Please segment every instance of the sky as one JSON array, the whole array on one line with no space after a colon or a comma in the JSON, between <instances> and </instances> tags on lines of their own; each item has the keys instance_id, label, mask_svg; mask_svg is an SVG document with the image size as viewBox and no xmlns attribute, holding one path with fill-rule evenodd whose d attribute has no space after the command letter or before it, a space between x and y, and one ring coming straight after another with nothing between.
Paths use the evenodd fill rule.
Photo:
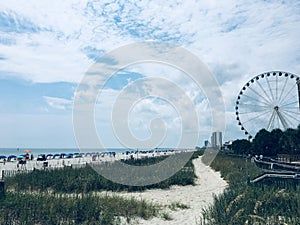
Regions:
<instances>
[{"instance_id":1,"label":"sky","mask_svg":"<svg viewBox=\"0 0 300 225\"><path fill-rule=\"evenodd\" d=\"M78 143L74 129L73 115L74 111L73 103L76 96L78 86L87 72L102 57L114 50L133 43L147 41L157 41L183 47L200 59L214 76L222 93L225 106L226 125L223 140L231 140L245 138L236 121L235 112L235 102L240 90L252 77L267 71L280 70L300 75L300 2L296 0L248 0L244 1L232 0L215 1L211 0L160 1L156 0L145 1L67 0L63 1L13 0L1 0L0 6L0 148L59 148L76 147ZM123 68L111 76L102 89L95 105L95 125L98 136L105 147L124 147L124 143L119 138L113 124L112 111L117 98L126 89L140 93L145 91L145 78L151 79L160 78L174 83L189 97L198 116L198 122L191 119L187 124L198 126L197 145L202 146L205 139L209 139L212 131L211 106L205 92L183 72L169 65L143 62ZM165 86L156 84L155 95L148 90L149 96L131 103L131 109L124 119L134 137L143 141L152 135L151 121L157 118L163 119L166 132L157 147L177 147L181 134L181 125L187 123L175 107L176 103L161 97L170 92Z\"/></svg>"}]
</instances>

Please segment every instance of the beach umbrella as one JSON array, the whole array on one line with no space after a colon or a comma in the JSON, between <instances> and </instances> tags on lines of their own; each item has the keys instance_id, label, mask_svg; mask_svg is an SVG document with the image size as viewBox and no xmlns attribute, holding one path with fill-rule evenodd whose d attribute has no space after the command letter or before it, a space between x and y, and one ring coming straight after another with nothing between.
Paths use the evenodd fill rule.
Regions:
<instances>
[{"instance_id":1,"label":"beach umbrella","mask_svg":"<svg viewBox=\"0 0 300 225\"><path fill-rule=\"evenodd\" d=\"M3 155L0 155L0 159L4 159L8 157L5 156Z\"/></svg>"},{"instance_id":2,"label":"beach umbrella","mask_svg":"<svg viewBox=\"0 0 300 225\"><path fill-rule=\"evenodd\" d=\"M23 155L20 155L16 158L21 159L27 158Z\"/></svg>"},{"instance_id":3,"label":"beach umbrella","mask_svg":"<svg viewBox=\"0 0 300 225\"><path fill-rule=\"evenodd\" d=\"M68 158L72 158L73 156L73 154L71 153L67 154L65 154L65 157Z\"/></svg>"},{"instance_id":4,"label":"beach umbrella","mask_svg":"<svg viewBox=\"0 0 300 225\"><path fill-rule=\"evenodd\" d=\"M60 157L60 154L55 154L54 153L53 158Z\"/></svg>"},{"instance_id":5,"label":"beach umbrella","mask_svg":"<svg viewBox=\"0 0 300 225\"><path fill-rule=\"evenodd\" d=\"M17 158L17 156L15 155L12 155L8 156L8 158Z\"/></svg>"},{"instance_id":6,"label":"beach umbrella","mask_svg":"<svg viewBox=\"0 0 300 225\"><path fill-rule=\"evenodd\" d=\"M32 151L28 149L27 149L23 151L25 152L23 153L30 153Z\"/></svg>"}]
</instances>

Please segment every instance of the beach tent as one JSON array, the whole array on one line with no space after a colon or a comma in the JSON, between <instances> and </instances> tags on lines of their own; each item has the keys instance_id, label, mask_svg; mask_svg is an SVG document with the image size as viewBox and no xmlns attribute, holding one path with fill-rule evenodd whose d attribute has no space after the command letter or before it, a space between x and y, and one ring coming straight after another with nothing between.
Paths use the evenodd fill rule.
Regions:
<instances>
[{"instance_id":1,"label":"beach tent","mask_svg":"<svg viewBox=\"0 0 300 225\"><path fill-rule=\"evenodd\" d=\"M11 155L7 157L8 161L16 160L17 158L17 156L15 155Z\"/></svg>"},{"instance_id":2,"label":"beach tent","mask_svg":"<svg viewBox=\"0 0 300 225\"><path fill-rule=\"evenodd\" d=\"M60 158L60 154L54 154L53 157L53 159L58 158Z\"/></svg>"},{"instance_id":3,"label":"beach tent","mask_svg":"<svg viewBox=\"0 0 300 225\"><path fill-rule=\"evenodd\" d=\"M2 162L6 161L6 159L7 157L3 155L0 155L0 162Z\"/></svg>"},{"instance_id":4,"label":"beach tent","mask_svg":"<svg viewBox=\"0 0 300 225\"><path fill-rule=\"evenodd\" d=\"M48 154L47 153L46 158L49 159L53 158L53 154Z\"/></svg>"},{"instance_id":5,"label":"beach tent","mask_svg":"<svg viewBox=\"0 0 300 225\"><path fill-rule=\"evenodd\" d=\"M76 158L78 158L82 157L82 153L74 153L73 157Z\"/></svg>"}]
</instances>

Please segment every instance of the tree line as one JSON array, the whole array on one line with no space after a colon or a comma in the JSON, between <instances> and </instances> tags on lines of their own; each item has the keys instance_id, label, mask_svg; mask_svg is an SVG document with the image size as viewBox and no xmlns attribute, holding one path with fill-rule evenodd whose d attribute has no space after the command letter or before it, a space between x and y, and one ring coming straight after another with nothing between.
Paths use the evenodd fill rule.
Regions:
<instances>
[{"instance_id":1,"label":"tree line","mask_svg":"<svg viewBox=\"0 0 300 225\"><path fill-rule=\"evenodd\" d=\"M260 130L255 136L252 142L246 139L238 140L233 141L232 146L232 151L236 154L252 154L268 156L275 156L278 154L300 154L300 125L295 129L290 128L284 131L279 129L275 129L271 131L268 131L265 129Z\"/></svg>"}]
</instances>

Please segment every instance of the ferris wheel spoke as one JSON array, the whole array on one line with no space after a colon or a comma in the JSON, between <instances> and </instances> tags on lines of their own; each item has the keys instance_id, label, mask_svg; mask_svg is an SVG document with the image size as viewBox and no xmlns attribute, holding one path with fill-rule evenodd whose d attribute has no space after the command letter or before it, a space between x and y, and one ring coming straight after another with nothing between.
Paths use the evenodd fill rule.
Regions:
<instances>
[{"instance_id":1,"label":"ferris wheel spoke","mask_svg":"<svg viewBox=\"0 0 300 225\"><path fill-rule=\"evenodd\" d=\"M281 111L285 111L284 112L293 114L300 115L299 112L296 112L284 109L281 109Z\"/></svg>"},{"instance_id":2,"label":"ferris wheel spoke","mask_svg":"<svg viewBox=\"0 0 300 225\"><path fill-rule=\"evenodd\" d=\"M291 127L293 127L294 123L291 122L289 118L291 118L298 122L299 125L300 121L300 120L293 115L292 115L287 112L285 112L286 116L283 115L288 122L290 123Z\"/></svg>"},{"instance_id":3,"label":"ferris wheel spoke","mask_svg":"<svg viewBox=\"0 0 300 225\"><path fill-rule=\"evenodd\" d=\"M269 109L265 109L263 110L256 110L243 112L239 112L239 114L248 114L261 112L270 111Z\"/></svg>"},{"instance_id":4,"label":"ferris wheel spoke","mask_svg":"<svg viewBox=\"0 0 300 225\"><path fill-rule=\"evenodd\" d=\"M268 98L268 102L272 102L272 100L269 95L268 95L266 91L262 86L259 81L258 79L257 83L262 91L263 91L266 97Z\"/></svg>"},{"instance_id":5,"label":"ferris wheel spoke","mask_svg":"<svg viewBox=\"0 0 300 225\"><path fill-rule=\"evenodd\" d=\"M285 113L286 114L290 117L294 119L295 121L300 122L300 119L294 116L294 114L298 115L299 117L300 114L298 113L288 111L284 110L283 110Z\"/></svg>"},{"instance_id":6,"label":"ferris wheel spoke","mask_svg":"<svg viewBox=\"0 0 300 225\"><path fill-rule=\"evenodd\" d=\"M281 92L278 102L281 102L281 99L287 84L287 82L289 78L287 77L286 77L284 85L281 91Z\"/></svg>"},{"instance_id":7,"label":"ferris wheel spoke","mask_svg":"<svg viewBox=\"0 0 300 225\"><path fill-rule=\"evenodd\" d=\"M270 108L270 106L258 105L251 104L245 103L239 103L239 105L249 106L253 107L252 106L256 108L258 107L261 108Z\"/></svg>"},{"instance_id":8,"label":"ferris wheel spoke","mask_svg":"<svg viewBox=\"0 0 300 225\"><path fill-rule=\"evenodd\" d=\"M248 123L249 122L259 118L267 114L268 113L270 112L268 111L266 112L261 114L257 116L255 116L252 118L251 118L244 122L244 124Z\"/></svg>"},{"instance_id":9,"label":"ferris wheel spoke","mask_svg":"<svg viewBox=\"0 0 300 225\"><path fill-rule=\"evenodd\" d=\"M295 87L296 86L292 86L289 90L285 96L279 103L279 105L283 102L287 102L285 100L291 93Z\"/></svg>"},{"instance_id":10,"label":"ferris wheel spoke","mask_svg":"<svg viewBox=\"0 0 300 225\"><path fill-rule=\"evenodd\" d=\"M242 95L244 96L255 101L255 102L264 104L264 105L268 106L272 105L270 103L258 100L258 99L245 94Z\"/></svg>"},{"instance_id":11,"label":"ferris wheel spoke","mask_svg":"<svg viewBox=\"0 0 300 225\"><path fill-rule=\"evenodd\" d=\"M297 94L294 95L285 101L281 103L281 107L282 107L291 103L290 101L295 100L295 99L297 96ZM295 101L293 102L294 104L298 102L299 101Z\"/></svg>"},{"instance_id":12,"label":"ferris wheel spoke","mask_svg":"<svg viewBox=\"0 0 300 225\"><path fill-rule=\"evenodd\" d=\"M266 102L268 103L266 104L270 104L270 103L266 98L256 91L251 87L248 88L254 92L254 93L260 97Z\"/></svg>"},{"instance_id":13,"label":"ferris wheel spoke","mask_svg":"<svg viewBox=\"0 0 300 225\"><path fill-rule=\"evenodd\" d=\"M281 110L291 110L295 112L299 112L299 107L283 107L285 108L281 108Z\"/></svg>"},{"instance_id":14,"label":"ferris wheel spoke","mask_svg":"<svg viewBox=\"0 0 300 225\"><path fill-rule=\"evenodd\" d=\"M273 102L274 100L274 98L272 90L270 84L268 77L266 76L267 83L272 99Z\"/></svg>"},{"instance_id":15,"label":"ferris wheel spoke","mask_svg":"<svg viewBox=\"0 0 300 225\"><path fill-rule=\"evenodd\" d=\"M282 109L282 107L287 108L289 108L285 106L295 105L295 104L299 102L297 101L293 101L295 102L291 102L280 106ZM300 108L298 106L294 106L296 107L292 107L295 108Z\"/></svg>"}]
</instances>

